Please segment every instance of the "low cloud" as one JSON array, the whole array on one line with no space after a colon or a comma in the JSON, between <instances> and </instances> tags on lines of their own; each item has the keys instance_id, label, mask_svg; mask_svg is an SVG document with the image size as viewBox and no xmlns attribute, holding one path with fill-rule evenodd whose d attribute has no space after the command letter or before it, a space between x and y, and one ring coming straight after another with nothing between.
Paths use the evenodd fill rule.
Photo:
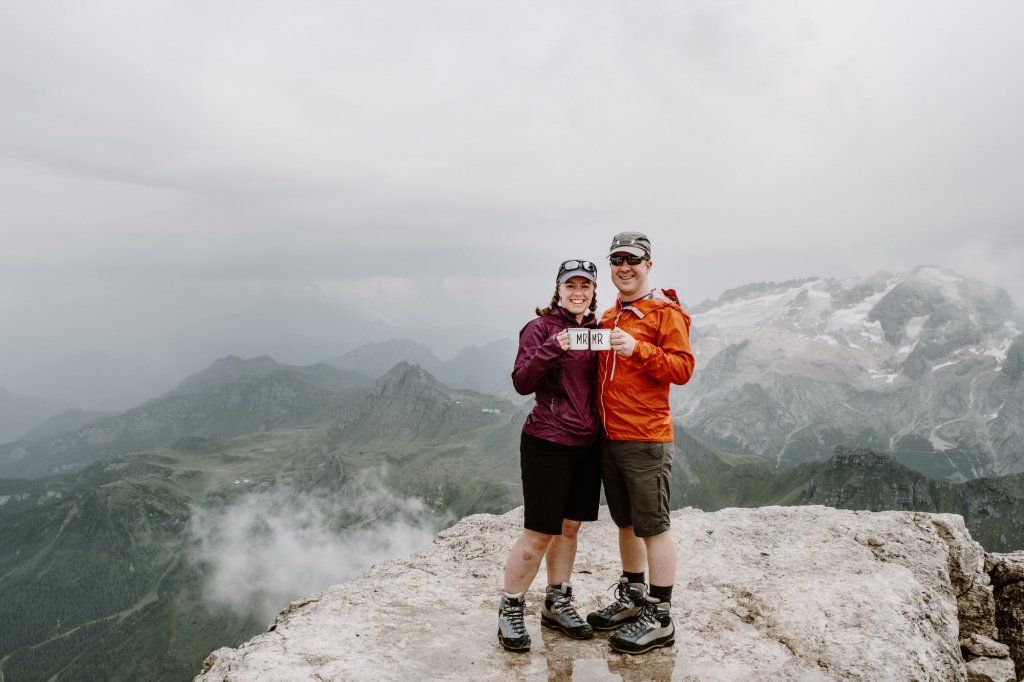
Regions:
<instances>
[{"instance_id":1,"label":"low cloud","mask_svg":"<svg viewBox=\"0 0 1024 682\"><path fill-rule=\"evenodd\" d=\"M240 613L250 613L269 619L293 600L355 577L374 563L390 557L412 553L429 545L439 529L450 523L451 519L426 507L421 501L395 494L383 482L383 472L376 470L359 475L341 491L300 491L288 487L251 492L224 506L206 506L194 509L190 528L193 541L192 560L208 572L203 592L211 607L226 607Z\"/></svg>"}]
</instances>

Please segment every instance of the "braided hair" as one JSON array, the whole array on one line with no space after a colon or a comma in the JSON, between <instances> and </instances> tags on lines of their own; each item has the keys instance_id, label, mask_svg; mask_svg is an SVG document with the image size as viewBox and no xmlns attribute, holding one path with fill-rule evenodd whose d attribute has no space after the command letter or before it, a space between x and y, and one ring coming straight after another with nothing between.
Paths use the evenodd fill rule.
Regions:
<instances>
[{"instance_id":1,"label":"braided hair","mask_svg":"<svg viewBox=\"0 0 1024 682\"><path fill-rule=\"evenodd\" d=\"M560 285L557 283L551 300L548 306L544 308L537 307L535 310L536 315L542 317L549 315L554 308L558 306L560 302L559 287ZM597 285L594 281L594 290L595 294L589 306L589 311L593 314L595 313L597 304L596 291Z\"/></svg>"}]
</instances>

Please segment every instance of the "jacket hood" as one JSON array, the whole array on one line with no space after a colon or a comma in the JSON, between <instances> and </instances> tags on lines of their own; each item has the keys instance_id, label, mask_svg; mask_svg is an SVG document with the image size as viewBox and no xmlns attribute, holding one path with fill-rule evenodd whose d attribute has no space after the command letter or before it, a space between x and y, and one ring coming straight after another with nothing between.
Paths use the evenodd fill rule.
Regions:
<instances>
[{"instance_id":1,"label":"jacket hood","mask_svg":"<svg viewBox=\"0 0 1024 682\"><path fill-rule=\"evenodd\" d=\"M621 300L617 300L616 302L620 309L631 309L638 313L641 317L648 312L666 306L673 306L685 315L689 321L689 316L682 308L682 306L674 289L665 289L655 288L642 298L624 304Z\"/></svg>"}]
</instances>

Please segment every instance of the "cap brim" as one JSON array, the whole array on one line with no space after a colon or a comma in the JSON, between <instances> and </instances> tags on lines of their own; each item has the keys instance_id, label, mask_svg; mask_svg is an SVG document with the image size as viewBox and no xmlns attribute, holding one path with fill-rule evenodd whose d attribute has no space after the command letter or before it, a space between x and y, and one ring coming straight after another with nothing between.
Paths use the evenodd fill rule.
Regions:
<instances>
[{"instance_id":1,"label":"cap brim","mask_svg":"<svg viewBox=\"0 0 1024 682\"><path fill-rule=\"evenodd\" d=\"M557 283L559 284L563 283L569 279L578 276L586 278L592 282L596 283L597 279L595 274L583 269L577 269L575 270L565 271L560 274L557 279Z\"/></svg>"},{"instance_id":2,"label":"cap brim","mask_svg":"<svg viewBox=\"0 0 1024 682\"><path fill-rule=\"evenodd\" d=\"M617 253L625 253L636 256L644 257L648 257L647 252L641 248L633 246L613 246L608 255L613 255Z\"/></svg>"}]
</instances>

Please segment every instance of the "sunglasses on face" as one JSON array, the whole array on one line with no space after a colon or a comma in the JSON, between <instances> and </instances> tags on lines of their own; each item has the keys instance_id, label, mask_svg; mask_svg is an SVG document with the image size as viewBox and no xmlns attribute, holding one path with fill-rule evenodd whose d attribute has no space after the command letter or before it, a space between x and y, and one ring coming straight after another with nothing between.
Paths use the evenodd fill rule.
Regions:
<instances>
[{"instance_id":1,"label":"sunglasses on face","mask_svg":"<svg viewBox=\"0 0 1024 682\"><path fill-rule=\"evenodd\" d=\"M625 255L613 255L608 257L612 266L620 266L625 262L632 266L636 266L643 262L646 258L641 256Z\"/></svg>"},{"instance_id":2,"label":"sunglasses on face","mask_svg":"<svg viewBox=\"0 0 1024 682\"><path fill-rule=\"evenodd\" d=\"M596 274L597 268L595 264L589 261L581 260L566 260L560 266L559 273L581 269L591 273Z\"/></svg>"}]
</instances>

